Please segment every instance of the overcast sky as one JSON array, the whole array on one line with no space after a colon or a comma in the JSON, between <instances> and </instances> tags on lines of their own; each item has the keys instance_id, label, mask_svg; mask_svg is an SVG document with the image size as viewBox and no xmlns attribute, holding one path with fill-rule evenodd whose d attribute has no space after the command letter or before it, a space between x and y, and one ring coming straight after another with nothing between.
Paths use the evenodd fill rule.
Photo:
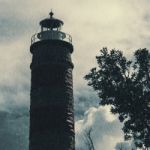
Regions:
<instances>
[{"instance_id":1,"label":"overcast sky","mask_svg":"<svg viewBox=\"0 0 150 150\"><path fill-rule=\"evenodd\" d=\"M108 108L103 108L98 106L98 99L95 93L91 89L87 87L86 83L83 78L96 63L95 58L101 48L106 46L110 49L114 48L122 50L127 57L131 59L133 51L139 48L150 48L149 40L150 36L150 0L45 0L41 1L37 0L0 0L0 70L0 118L1 122L0 127L0 149L7 150L27 150L28 144L28 118L30 83L30 71L29 66L31 62L31 55L29 51L31 37L34 33L39 32L39 21L47 17L52 8L54 12L54 17L62 19L64 23L63 31L72 35L74 48L74 52L72 56L75 67L73 72L74 80L74 94L75 100L76 116L77 146L78 147L84 143L79 143L81 136L81 131L88 126L96 126L93 135L94 141L97 149L101 149L102 147L106 150L114 149L116 143L122 141L123 137L121 129L122 126L117 119L109 113ZM109 139L110 142L103 142Z\"/></svg>"}]
</instances>

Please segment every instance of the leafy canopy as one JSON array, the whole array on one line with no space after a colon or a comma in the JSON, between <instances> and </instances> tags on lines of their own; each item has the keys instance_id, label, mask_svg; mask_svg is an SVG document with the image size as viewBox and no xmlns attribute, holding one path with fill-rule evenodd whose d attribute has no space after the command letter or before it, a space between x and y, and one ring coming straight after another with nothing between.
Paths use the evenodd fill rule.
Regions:
<instances>
[{"instance_id":1,"label":"leafy canopy","mask_svg":"<svg viewBox=\"0 0 150 150\"><path fill-rule=\"evenodd\" d=\"M150 147L150 52L146 49L140 49L135 51L132 61L127 59L120 50L116 50L114 49L109 52L107 48L103 48L100 52L100 56L96 56L98 67L91 69L90 73L85 76L85 79L88 80L88 85L92 87L97 92L100 99L100 105L110 105L112 114L119 114L119 120L124 123L123 131L124 131L126 140L132 138L134 138L138 147Z\"/></svg>"}]
</instances>

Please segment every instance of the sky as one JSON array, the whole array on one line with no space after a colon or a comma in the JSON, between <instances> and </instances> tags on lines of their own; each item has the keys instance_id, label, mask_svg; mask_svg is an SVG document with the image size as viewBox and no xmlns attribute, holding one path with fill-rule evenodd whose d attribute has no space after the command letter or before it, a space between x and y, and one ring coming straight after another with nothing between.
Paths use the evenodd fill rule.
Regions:
<instances>
[{"instance_id":1,"label":"sky","mask_svg":"<svg viewBox=\"0 0 150 150\"><path fill-rule=\"evenodd\" d=\"M73 62L75 66L73 73L75 110L76 126L76 145L77 149L85 146L82 140L84 130L92 127L92 136L96 149L104 149L106 150L115 149L116 145L123 142L122 124L118 121L117 117L110 114L108 107L103 107L99 106L99 100L95 92L89 87L83 77L88 73L90 69L96 65L96 61L95 56L99 54L99 50L104 47L108 47L108 49L119 49L123 51L125 56L132 60L132 53L139 48L150 48L150 30L149 32L150 24L150 0L67 0L45 0L41 1L37 0L0 0L0 71L0 122L0 149L7 150L28 150L29 109L30 97L30 65L32 57L30 53L31 36L37 32L40 32L39 22L43 19L47 17L52 8L54 12L54 17L58 18L64 21L64 25L62 31L70 34L73 39L74 52L72 55Z\"/></svg>"}]
</instances>

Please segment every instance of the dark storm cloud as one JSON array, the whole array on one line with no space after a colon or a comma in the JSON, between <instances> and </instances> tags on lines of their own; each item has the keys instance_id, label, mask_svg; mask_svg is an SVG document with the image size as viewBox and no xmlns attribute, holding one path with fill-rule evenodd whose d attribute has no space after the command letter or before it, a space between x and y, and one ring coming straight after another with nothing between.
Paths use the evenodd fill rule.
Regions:
<instances>
[{"instance_id":1,"label":"dark storm cloud","mask_svg":"<svg viewBox=\"0 0 150 150\"><path fill-rule=\"evenodd\" d=\"M6 85L2 85L4 86L0 86L0 96L1 94L0 99L1 97L0 101L1 105L0 106L0 110L9 110L11 113L11 111L16 109L16 107L24 107L24 106L28 107L29 105L29 86L27 85L22 86L24 87L18 87L14 85L14 86L12 85L11 87Z\"/></svg>"},{"instance_id":2,"label":"dark storm cloud","mask_svg":"<svg viewBox=\"0 0 150 150\"><path fill-rule=\"evenodd\" d=\"M28 30L29 32L30 26L29 21L22 18L10 17L2 16L0 19L0 43L7 42L11 42L18 39L19 38L23 36L27 33Z\"/></svg>"},{"instance_id":3,"label":"dark storm cloud","mask_svg":"<svg viewBox=\"0 0 150 150\"><path fill-rule=\"evenodd\" d=\"M89 88L88 87L82 88L79 87L76 91L75 89L74 95L75 94L74 100L75 106L75 119L77 120L81 120L79 119L83 118L85 111L86 111L91 107L95 106L95 107L99 105L99 99L96 93L94 92Z\"/></svg>"},{"instance_id":4,"label":"dark storm cloud","mask_svg":"<svg viewBox=\"0 0 150 150\"><path fill-rule=\"evenodd\" d=\"M28 132L29 120L28 113L26 108L21 108L21 111L16 109L15 112L10 112L12 113L5 111L0 111L0 145L0 149L3 150L27 150L28 148ZM19 113L22 112L24 113Z\"/></svg>"},{"instance_id":5,"label":"dark storm cloud","mask_svg":"<svg viewBox=\"0 0 150 150\"><path fill-rule=\"evenodd\" d=\"M21 86L8 84L8 86L7 83L5 85L1 84L0 89L0 150L28 150L29 128L29 88L25 83Z\"/></svg>"}]
</instances>

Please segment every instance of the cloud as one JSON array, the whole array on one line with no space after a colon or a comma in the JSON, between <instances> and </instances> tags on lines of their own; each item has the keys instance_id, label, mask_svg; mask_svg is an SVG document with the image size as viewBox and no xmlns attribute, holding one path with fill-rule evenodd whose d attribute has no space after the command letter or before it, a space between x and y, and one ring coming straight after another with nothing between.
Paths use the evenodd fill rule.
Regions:
<instances>
[{"instance_id":1,"label":"cloud","mask_svg":"<svg viewBox=\"0 0 150 150\"><path fill-rule=\"evenodd\" d=\"M25 108L21 108L21 110L14 110L17 112L10 112L12 113L5 111L0 111L0 118L1 122L0 127L0 149L5 150L23 150L27 150L28 148L28 140L29 138L27 133L29 132L28 129L29 124L28 113Z\"/></svg>"},{"instance_id":2,"label":"cloud","mask_svg":"<svg viewBox=\"0 0 150 150\"><path fill-rule=\"evenodd\" d=\"M121 150L119 149L123 150L127 150L131 149L129 143L123 142L119 142L121 143L117 143L115 147L116 150Z\"/></svg>"},{"instance_id":3,"label":"cloud","mask_svg":"<svg viewBox=\"0 0 150 150\"><path fill-rule=\"evenodd\" d=\"M118 142L115 147L116 150L137 150L137 149L133 141L128 141L130 142Z\"/></svg>"},{"instance_id":4,"label":"cloud","mask_svg":"<svg viewBox=\"0 0 150 150\"><path fill-rule=\"evenodd\" d=\"M75 120L79 120L79 119L83 118L85 112L90 108L95 106L95 107L99 106L99 99L97 95L94 91L87 87L77 87L79 88L75 88L74 91L74 96L75 94L74 98L75 112Z\"/></svg>"},{"instance_id":5,"label":"cloud","mask_svg":"<svg viewBox=\"0 0 150 150\"><path fill-rule=\"evenodd\" d=\"M5 42L11 42L15 40L19 39L19 37L23 36L27 31L28 28L29 30L29 26L28 21L21 18L11 17L2 16L0 20L0 43Z\"/></svg>"},{"instance_id":6,"label":"cloud","mask_svg":"<svg viewBox=\"0 0 150 150\"><path fill-rule=\"evenodd\" d=\"M86 112L82 120L78 120L76 123L76 148L78 149L83 148L83 150L86 146L83 139L84 139L85 135L84 136L85 131L91 128L92 128L92 132L91 136L93 140L94 146L95 144L95 149L103 149L107 150L114 149L115 146L118 141L122 141L123 134L121 131L122 125L118 120L117 118L110 114L109 109L108 107L104 107L98 106L100 107L92 107L87 111Z\"/></svg>"},{"instance_id":7,"label":"cloud","mask_svg":"<svg viewBox=\"0 0 150 150\"><path fill-rule=\"evenodd\" d=\"M0 110L3 109L9 109L10 107L17 106L29 106L30 78L30 70L29 65L30 67L30 61L29 52L27 52L27 50L25 46L23 46L21 41L17 40L15 42L7 44L4 44L0 45L0 50L1 48L2 55L0 55L0 70L1 74L0 81Z\"/></svg>"}]
</instances>

